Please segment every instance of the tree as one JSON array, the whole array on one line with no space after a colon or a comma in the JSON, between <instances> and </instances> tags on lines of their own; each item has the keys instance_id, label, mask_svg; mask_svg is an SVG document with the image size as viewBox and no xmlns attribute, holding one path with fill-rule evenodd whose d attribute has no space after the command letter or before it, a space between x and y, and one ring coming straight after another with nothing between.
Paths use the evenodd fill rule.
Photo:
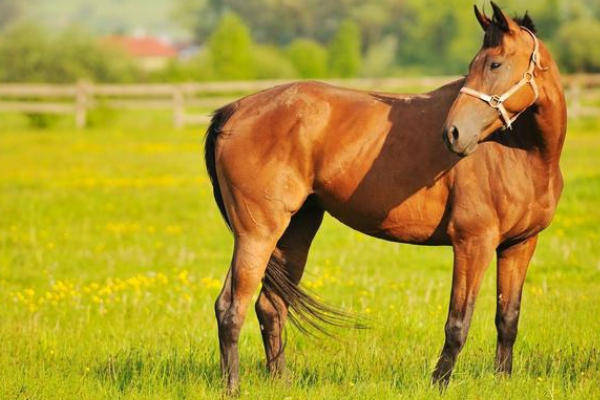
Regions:
<instances>
[{"instance_id":1,"label":"tree","mask_svg":"<svg viewBox=\"0 0 600 400\"><path fill-rule=\"evenodd\" d=\"M119 82L131 80L138 75L130 60L123 55L104 48L97 44L96 40L85 31L77 28L70 28L56 35L51 35L47 30L32 23L22 22L10 26L0 37L0 82L36 82L65 83L74 82L80 79L108 82Z\"/></svg>"},{"instance_id":2,"label":"tree","mask_svg":"<svg viewBox=\"0 0 600 400\"><path fill-rule=\"evenodd\" d=\"M341 20L351 17L351 11L363 0L336 0L332 1L314 0L289 0L283 1L259 0L176 0L173 15L183 26L191 31L200 43L204 43L208 35L213 31L219 20L226 12L236 13L249 26L254 38L257 42L281 45L287 45L299 36L313 39L323 43L330 39ZM398 0L383 0L389 2Z\"/></svg>"},{"instance_id":3,"label":"tree","mask_svg":"<svg viewBox=\"0 0 600 400\"><path fill-rule=\"evenodd\" d=\"M352 77L357 75L361 67L361 38L359 28L354 22L346 19L340 26L330 45L329 54L329 72L332 77Z\"/></svg>"},{"instance_id":4,"label":"tree","mask_svg":"<svg viewBox=\"0 0 600 400\"><path fill-rule=\"evenodd\" d=\"M555 47L558 52L558 60L566 69L572 72L600 72L600 48L597 43L600 43L600 23L596 20L586 18L566 23L560 29L556 37Z\"/></svg>"},{"instance_id":5,"label":"tree","mask_svg":"<svg viewBox=\"0 0 600 400\"><path fill-rule=\"evenodd\" d=\"M190 31L199 43L205 43L207 39L214 30L218 24L220 16L217 10L212 7L210 0L176 0L172 13L172 18L180 24L184 28Z\"/></svg>"},{"instance_id":6,"label":"tree","mask_svg":"<svg viewBox=\"0 0 600 400\"><path fill-rule=\"evenodd\" d=\"M227 13L222 18L217 28L208 41L208 48L210 52L214 69L219 79L234 80L252 79L256 77L256 70L252 53L254 45L249 30L239 17L231 13Z\"/></svg>"},{"instance_id":7,"label":"tree","mask_svg":"<svg viewBox=\"0 0 600 400\"><path fill-rule=\"evenodd\" d=\"M288 56L294 66L302 78L323 78L327 76L327 50L315 41L306 39L297 39L290 44L287 49Z\"/></svg>"},{"instance_id":8,"label":"tree","mask_svg":"<svg viewBox=\"0 0 600 400\"><path fill-rule=\"evenodd\" d=\"M278 47L270 45L255 45L253 52L253 57L256 74L256 79L289 79L298 77L298 72L292 63L283 53Z\"/></svg>"},{"instance_id":9,"label":"tree","mask_svg":"<svg viewBox=\"0 0 600 400\"><path fill-rule=\"evenodd\" d=\"M390 75L394 66L398 41L395 36L390 35L385 37L378 43L374 44L369 47L364 60L363 66L361 71L361 75L369 77L377 77Z\"/></svg>"},{"instance_id":10,"label":"tree","mask_svg":"<svg viewBox=\"0 0 600 400\"><path fill-rule=\"evenodd\" d=\"M40 82L44 81L45 73L49 59L49 41L41 28L28 22L10 26L0 37L0 58L2 62L0 65L0 82Z\"/></svg>"}]
</instances>

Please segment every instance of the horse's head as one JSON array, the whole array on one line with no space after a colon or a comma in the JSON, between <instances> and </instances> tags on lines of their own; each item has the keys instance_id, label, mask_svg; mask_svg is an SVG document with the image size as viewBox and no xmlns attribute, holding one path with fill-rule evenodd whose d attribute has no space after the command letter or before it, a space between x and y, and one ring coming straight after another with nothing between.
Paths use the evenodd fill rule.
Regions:
<instances>
[{"instance_id":1,"label":"horse's head","mask_svg":"<svg viewBox=\"0 0 600 400\"><path fill-rule=\"evenodd\" d=\"M539 96L535 73L541 71L538 40L534 33L533 23L528 15L515 21L506 15L497 5L492 2L493 12L492 20L475 8L475 14L485 33L483 45L481 49L472 61L465 82L446 119L443 132L443 140L450 151L464 157L474 152L479 142L501 127L510 129L514 120L526 109L536 102Z\"/></svg>"}]
</instances>

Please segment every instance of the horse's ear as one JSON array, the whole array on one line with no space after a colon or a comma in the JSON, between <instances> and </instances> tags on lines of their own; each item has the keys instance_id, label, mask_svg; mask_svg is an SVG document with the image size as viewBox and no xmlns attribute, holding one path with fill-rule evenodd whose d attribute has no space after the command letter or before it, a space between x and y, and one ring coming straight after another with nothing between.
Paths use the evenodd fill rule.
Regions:
<instances>
[{"instance_id":1,"label":"horse's ear","mask_svg":"<svg viewBox=\"0 0 600 400\"><path fill-rule=\"evenodd\" d=\"M530 30L531 32L536 33L536 28L534 23L528 12L526 12L524 16L518 21L519 25L520 25Z\"/></svg>"},{"instance_id":2,"label":"horse's ear","mask_svg":"<svg viewBox=\"0 0 600 400\"><path fill-rule=\"evenodd\" d=\"M493 21L495 25L505 32L509 32L510 30L510 26L509 17L502 11L498 5L496 5L492 0L491 4L493 9Z\"/></svg>"},{"instance_id":3,"label":"horse's ear","mask_svg":"<svg viewBox=\"0 0 600 400\"><path fill-rule=\"evenodd\" d=\"M478 9L477 5L474 5L474 9L475 15L479 23L484 31L486 31L488 26L491 22L489 18L483 13Z\"/></svg>"}]
</instances>

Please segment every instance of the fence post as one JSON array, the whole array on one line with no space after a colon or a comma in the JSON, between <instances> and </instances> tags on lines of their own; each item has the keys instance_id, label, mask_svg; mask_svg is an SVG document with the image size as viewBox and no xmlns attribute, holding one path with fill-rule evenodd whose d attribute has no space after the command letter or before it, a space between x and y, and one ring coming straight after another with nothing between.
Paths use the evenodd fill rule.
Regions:
<instances>
[{"instance_id":1,"label":"fence post","mask_svg":"<svg viewBox=\"0 0 600 400\"><path fill-rule=\"evenodd\" d=\"M569 94L569 100L570 105L568 109L569 116L572 118L576 118L580 116L581 112L581 82L580 77L576 75L572 77L572 78L568 92Z\"/></svg>"},{"instance_id":2,"label":"fence post","mask_svg":"<svg viewBox=\"0 0 600 400\"><path fill-rule=\"evenodd\" d=\"M87 120L88 93L88 85L82 81L77 84L76 97L75 111L76 123L76 127L80 129L85 128Z\"/></svg>"},{"instance_id":3,"label":"fence post","mask_svg":"<svg viewBox=\"0 0 600 400\"><path fill-rule=\"evenodd\" d=\"M183 128L185 122L184 120L185 116L184 103L184 96L183 87L180 85L175 85L173 88L173 124L176 129L180 129Z\"/></svg>"}]
</instances>

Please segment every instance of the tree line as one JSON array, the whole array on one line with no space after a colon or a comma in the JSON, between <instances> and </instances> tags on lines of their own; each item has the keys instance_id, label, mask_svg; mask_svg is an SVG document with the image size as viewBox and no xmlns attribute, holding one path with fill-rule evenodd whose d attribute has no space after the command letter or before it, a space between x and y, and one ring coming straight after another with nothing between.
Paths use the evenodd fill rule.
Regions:
<instances>
[{"instance_id":1,"label":"tree line","mask_svg":"<svg viewBox=\"0 0 600 400\"><path fill-rule=\"evenodd\" d=\"M67 82L86 79L103 82L218 80L281 78L315 78L369 76L400 76L421 74L457 74L466 72L467 65L481 44L482 32L472 13L472 8L460 0L383 0L366 2L358 0L289 0L283 1L261 0L177 0L171 18L190 31L201 50L189 60L174 60L164 70L152 72L142 71L124 54L101 45L96 38L83 28L69 27L60 32L51 32L41 24L17 18L23 9L20 0L0 0L0 82ZM600 72L600 3L596 0L531 0L525 5L536 24L538 34L551 49L564 72ZM525 11L523 1L505 0L501 5L510 13Z\"/></svg>"}]
</instances>

